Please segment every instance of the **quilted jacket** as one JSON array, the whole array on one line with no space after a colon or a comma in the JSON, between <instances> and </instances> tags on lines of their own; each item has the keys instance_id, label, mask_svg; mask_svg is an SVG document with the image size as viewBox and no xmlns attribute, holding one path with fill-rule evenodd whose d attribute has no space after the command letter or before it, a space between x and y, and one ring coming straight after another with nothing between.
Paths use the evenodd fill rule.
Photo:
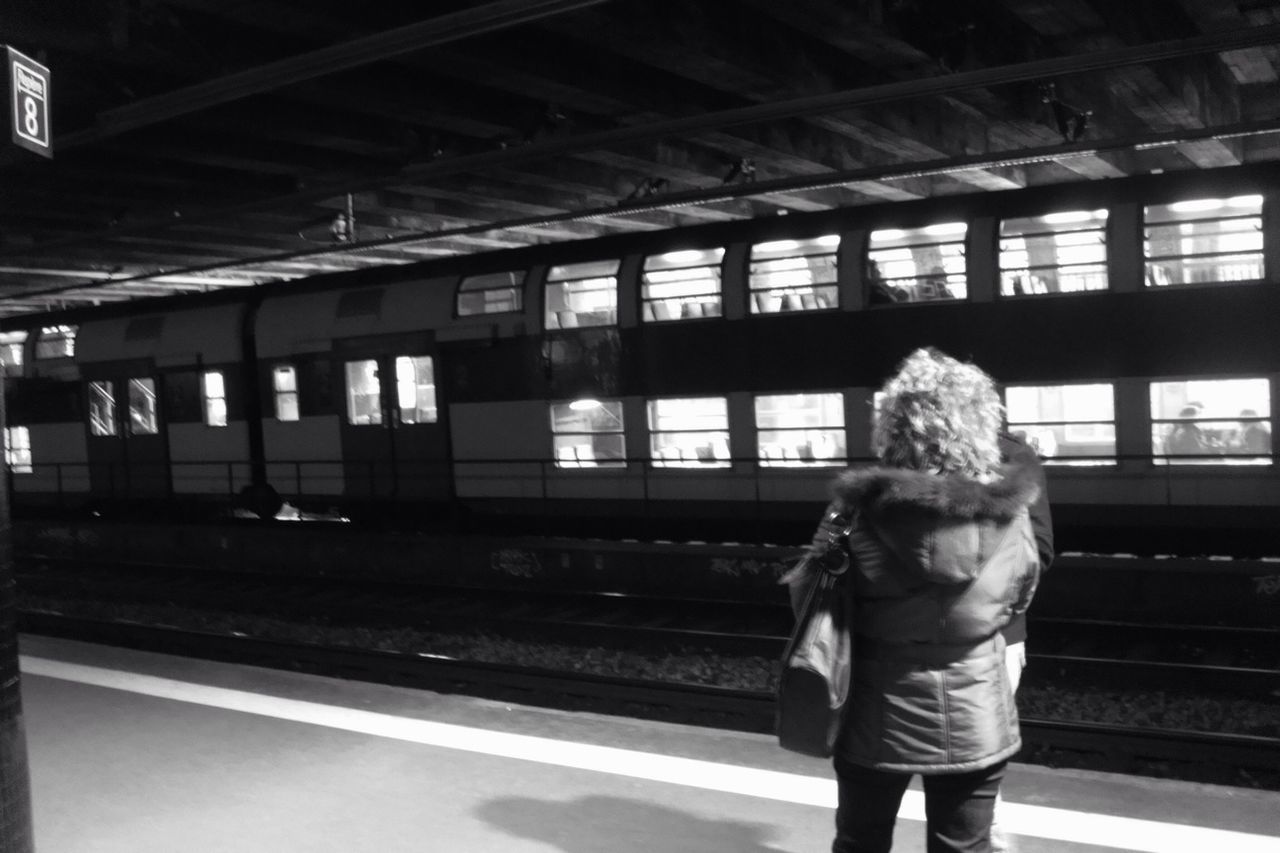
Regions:
<instances>
[{"instance_id":1,"label":"quilted jacket","mask_svg":"<svg viewBox=\"0 0 1280 853\"><path fill-rule=\"evenodd\" d=\"M844 587L854 600L855 664L851 698L836 750L849 762L882 770L928 774L959 773L980 769L1013 756L1021 746L1016 707L1006 672L1002 628L1029 606L1039 574L1039 557L1027 510L1039 491L1034 471L1025 466L1005 467L1000 478L990 483L899 469L875 468L846 471L835 484L833 509L857 519L848 541L854 563Z\"/></svg>"}]
</instances>

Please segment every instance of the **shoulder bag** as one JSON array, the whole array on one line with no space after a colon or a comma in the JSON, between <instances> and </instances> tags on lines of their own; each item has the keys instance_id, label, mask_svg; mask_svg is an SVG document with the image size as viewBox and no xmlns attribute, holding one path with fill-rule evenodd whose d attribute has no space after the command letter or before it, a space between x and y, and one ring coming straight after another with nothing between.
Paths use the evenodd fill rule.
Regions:
<instances>
[{"instance_id":1,"label":"shoulder bag","mask_svg":"<svg viewBox=\"0 0 1280 853\"><path fill-rule=\"evenodd\" d=\"M820 538L805 556L797 573L809 585L792 634L784 652L776 699L776 728L780 746L787 750L818 757L830 757L833 753L850 688L853 660L853 641L851 603L844 588L846 574L851 562L846 540L853 528L852 521L831 511L822 523L827 532L824 542Z\"/></svg>"}]
</instances>

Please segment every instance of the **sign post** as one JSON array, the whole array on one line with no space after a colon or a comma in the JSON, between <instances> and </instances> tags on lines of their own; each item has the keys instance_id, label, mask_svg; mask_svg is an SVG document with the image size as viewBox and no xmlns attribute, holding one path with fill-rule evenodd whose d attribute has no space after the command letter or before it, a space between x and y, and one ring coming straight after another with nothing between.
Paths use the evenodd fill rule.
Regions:
<instances>
[{"instance_id":1,"label":"sign post","mask_svg":"<svg viewBox=\"0 0 1280 853\"><path fill-rule=\"evenodd\" d=\"M0 464L0 851L7 853L32 853L34 847L30 782L24 720L21 698L17 622L18 609L12 550L7 464ZM50 69L6 46L6 68L9 81L11 132L14 144L52 159L50 127ZM0 372L0 431L5 427L4 380Z\"/></svg>"},{"instance_id":2,"label":"sign post","mask_svg":"<svg viewBox=\"0 0 1280 853\"><path fill-rule=\"evenodd\" d=\"M24 717L21 703L17 619L18 613L13 561L7 464L0 464L0 851L7 853L33 853L33 821ZM5 426L4 377L0 371L0 430Z\"/></svg>"},{"instance_id":3,"label":"sign post","mask_svg":"<svg viewBox=\"0 0 1280 853\"><path fill-rule=\"evenodd\" d=\"M6 47L6 65L9 84L11 133L13 143L48 158L53 158L50 125L50 115L51 75L49 69L10 47Z\"/></svg>"}]
</instances>

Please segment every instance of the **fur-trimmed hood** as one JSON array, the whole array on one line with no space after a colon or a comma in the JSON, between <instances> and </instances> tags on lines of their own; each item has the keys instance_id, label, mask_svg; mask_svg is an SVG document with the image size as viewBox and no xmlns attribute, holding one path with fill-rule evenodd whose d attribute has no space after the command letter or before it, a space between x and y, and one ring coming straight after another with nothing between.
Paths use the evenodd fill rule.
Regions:
<instances>
[{"instance_id":1,"label":"fur-trimmed hood","mask_svg":"<svg viewBox=\"0 0 1280 853\"><path fill-rule=\"evenodd\" d=\"M849 510L856 510L863 518L880 519L904 513L936 516L940 519L1009 521L1036 500L1040 488L1035 469L1024 465L1007 465L1002 467L999 479L987 484L957 475L939 475L906 469L877 467L844 471L832 486L833 495Z\"/></svg>"},{"instance_id":2,"label":"fur-trimmed hood","mask_svg":"<svg viewBox=\"0 0 1280 853\"><path fill-rule=\"evenodd\" d=\"M879 556L882 547L895 556L899 567L913 582L968 583L978 576L994 554L998 552L1013 522L1021 516L1029 532L1026 511L1039 495L1039 479L1034 468L1017 464L1003 466L1000 478L988 484L961 476L936 475L912 470L880 467L845 471L832 487L837 502L846 514L856 515L857 525L849 546L868 573L888 569Z\"/></svg>"}]
</instances>

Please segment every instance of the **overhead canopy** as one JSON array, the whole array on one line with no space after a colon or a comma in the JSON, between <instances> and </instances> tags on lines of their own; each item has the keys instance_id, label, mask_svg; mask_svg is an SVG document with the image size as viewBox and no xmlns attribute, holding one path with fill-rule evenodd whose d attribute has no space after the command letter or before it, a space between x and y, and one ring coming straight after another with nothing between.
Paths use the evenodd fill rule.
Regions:
<instances>
[{"instance_id":1,"label":"overhead canopy","mask_svg":"<svg viewBox=\"0 0 1280 853\"><path fill-rule=\"evenodd\" d=\"M9 146L0 153L0 316L74 305L255 284L498 248L877 202L1273 160L1280 156L1280 0L1053 0L497 0L485 3L169 0L88 4L73 0L7 0L2 39L50 69L54 159Z\"/></svg>"}]
</instances>

